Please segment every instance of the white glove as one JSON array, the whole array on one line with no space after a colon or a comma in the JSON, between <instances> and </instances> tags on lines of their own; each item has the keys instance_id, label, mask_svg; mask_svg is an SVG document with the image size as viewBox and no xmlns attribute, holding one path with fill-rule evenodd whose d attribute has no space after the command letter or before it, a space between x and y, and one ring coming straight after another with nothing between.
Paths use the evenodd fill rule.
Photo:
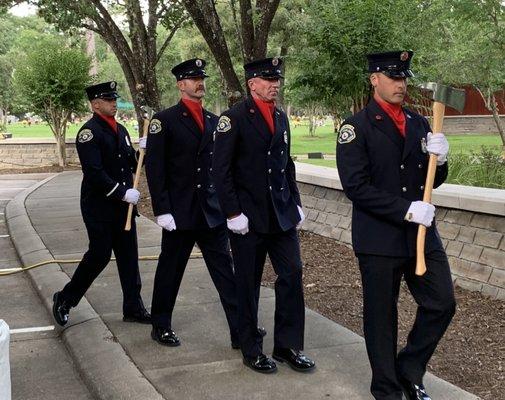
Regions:
<instances>
[{"instance_id":1,"label":"white glove","mask_svg":"<svg viewBox=\"0 0 505 400\"><path fill-rule=\"evenodd\" d=\"M410 206L405 217L405 220L426 226L426 227L430 227L434 218L435 214L435 207L431 204L426 202L420 201L413 201Z\"/></svg>"},{"instance_id":2,"label":"white glove","mask_svg":"<svg viewBox=\"0 0 505 400\"><path fill-rule=\"evenodd\" d=\"M303 223L305 219L305 215L303 211L302 207L301 207L297 205L298 211L300 216L300 220L297 225L297 229L301 228L301 226Z\"/></svg>"},{"instance_id":3,"label":"white glove","mask_svg":"<svg viewBox=\"0 0 505 400\"><path fill-rule=\"evenodd\" d=\"M449 149L449 144L444 134L442 133L434 133L428 132L427 137L426 149L430 153L437 155L437 165L439 166L444 164L447 160L447 156Z\"/></svg>"},{"instance_id":4,"label":"white glove","mask_svg":"<svg viewBox=\"0 0 505 400\"><path fill-rule=\"evenodd\" d=\"M142 149L146 149L147 143L147 136L145 136L140 138L139 139L139 148Z\"/></svg>"},{"instance_id":5,"label":"white glove","mask_svg":"<svg viewBox=\"0 0 505 400\"><path fill-rule=\"evenodd\" d=\"M247 233L248 233L249 229L248 223L248 219L242 212L241 214L233 218L229 219L227 219L227 227L234 233L243 235Z\"/></svg>"},{"instance_id":6,"label":"white glove","mask_svg":"<svg viewBox=\"0 0 505 400\"><path fill-rule=\"evenodd\" d=\"M169 214L165 214L158 216L157 217L157 225L168 231L171 231L176 230L176 226L175 221L172 215L173 214L167 213Z\"/></svg>"},{"instance_id":7,"label":"white glove","mask_svg":"<svg viewBox=\"0 0 505 400\"><path fill-rule=\"evenodd\" d=\"M122 200L135 205L138 203L140 196L140 192L136 189L130 188L132 189L127 189L127 190Z\"/></svg>"}]
</instances>

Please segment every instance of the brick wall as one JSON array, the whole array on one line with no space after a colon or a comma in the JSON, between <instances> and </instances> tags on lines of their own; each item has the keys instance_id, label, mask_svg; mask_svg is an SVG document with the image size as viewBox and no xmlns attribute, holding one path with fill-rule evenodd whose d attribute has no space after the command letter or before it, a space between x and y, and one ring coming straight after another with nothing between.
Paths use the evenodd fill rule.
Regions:
<instances>
[{"instance_id":1,"label":"brick wall","mask_svg":"<svg viewBox=\"0 0 505 400\"><path fill-rule=\"evenodd\" d=\"M39 143L34 143L5 140L0 142L0 168L31 167L45 166L49 165L58 164L57 150L55 142ZM79 162L76 150L74 143L66 143L66 149L67 161L71 164L78 164Z\"/></svg>"},{"instance_id":2,"label":"brick wall","mask_svg":"<svg viewBox=\"0 0 505 400\"><path fill-rule=\"evenodd\" d=\"M455 284L470 290L479 291L493 298L505 300L505 217L474 212L451 209L438 206L436 216L438 229L448 256ZM307 216L303 229L332 238L346 245L351 246L351 227L352 205L341 190L305 183L298 183L303 206Z\"/></svg>"}]
</instances>

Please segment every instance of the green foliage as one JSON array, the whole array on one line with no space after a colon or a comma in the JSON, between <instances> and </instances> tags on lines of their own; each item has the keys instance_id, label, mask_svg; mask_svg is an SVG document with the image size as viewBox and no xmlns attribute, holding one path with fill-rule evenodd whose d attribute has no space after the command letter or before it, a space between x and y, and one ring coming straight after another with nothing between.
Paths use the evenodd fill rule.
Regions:
<instances>
[{"instance_id":1,"label":"green foliage","mask_svg":"<svg viewBox=\"0 0 505 400\"><path fill-rule=\"evenodd\" d=\"M470 155L462 153L452 154L449 160L449 173L447 182L455 184L463 185L484 187L501 189L505 189L505 163L499 150L492 148L483 146L480 151L472 151Z\"/></svg>"},{"instance_id":2,"label":"green foliage","mask_svg":"<svg viewBox=\"0 0 505 400\"><path fill-rule=\"evenodd\" d=\"M49 37L39 41L32 51L19 63L14 76L15 85L25 103L31 107L32 111L37 113L49 120L48 114L57 108L70 112L76 112L84 110L84 89L89 81L88 73L90 65L89 59L77 48L69 48L61 41Z\"/></svg>"}]
</instances>

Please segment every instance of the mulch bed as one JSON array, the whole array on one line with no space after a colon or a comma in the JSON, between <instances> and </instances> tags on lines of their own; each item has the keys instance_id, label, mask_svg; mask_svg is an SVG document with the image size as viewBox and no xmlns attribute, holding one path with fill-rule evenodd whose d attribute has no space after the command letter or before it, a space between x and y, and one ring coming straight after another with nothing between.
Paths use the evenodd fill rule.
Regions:
<instances>
[{"instance_id":1,"label":"mulch bed","mask_svg":"<svg viewBox=\"0 0 505 400\"><path fill-rule=\"evenodd\" d=\"M486 400L505 400L505 393L502 387L505 383L505 302L489 299L481 294L456 288L457 312L448 330L439 345L428 367L428 371ZM351 249L331 239L301 230L300 234L302 255L304 263L304 285L306 306L362 336L362 292L360 275L356 260ZM403 345L415 317L416 304L403 283L399 301L399 342ZM143 196L138 206L140 214L154 220L147 186L143 176L139 188ZM263 285L272 287L275 280L275 275L269 263L264 270ZM54 170L40 170L33 169L25 172L58 172ZM8 174L21 171L9 170Z\"/></svg>"}]
</instances>

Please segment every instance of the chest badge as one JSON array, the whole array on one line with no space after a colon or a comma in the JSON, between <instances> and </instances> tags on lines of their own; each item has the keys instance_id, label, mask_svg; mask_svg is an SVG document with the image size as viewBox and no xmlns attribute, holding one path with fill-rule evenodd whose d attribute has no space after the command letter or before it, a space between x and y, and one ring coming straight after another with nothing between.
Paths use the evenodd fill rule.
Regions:
<instances>
[{"instance_id":1,"label":"chest badge","mask_svg":"<svg viewBox=\"0 0 505 400\"><path fill-rule=\"evenodd\" d=\"M338 143L341 144L346 144L352 142L356 137L355 131L353 126L349 124L344 124L340 129L338 139Z\"/></svg>"},{"instance_id":2,"label":"chest badge","mask_svg":"<svg viewBox=\"0 0 505 400\"><path fill-rule=\"evenodd\" d=\"M78 135L78 142L80 143L84 143L89 141L92 140L93 136L93 135L90 129L84 129L80 131Z\"/></svg>"},{"instance_id":3,"label":"chest badge","mask_svg":"<svg viewBox=\"0 0 505 400\"><path fill-rule=\"evenodd\" d=\"M288 136L287 131L284 131L284 140L285 144L288 144Z\"/></svg>"},{"instance_id":4,"label":"chest badge","mask_svg":"<svg viewBox=\"0 0 505 400\"><path fill-rule=\"evenodd\" d=\"M427 147L426 138L422 138L421 141L421 151L426 154L427 152Z\"/></svg>"},{"instance_id":5,"label":"chest badge","mask_svg":"<svg viewBox=\"0 0 505 400\"><path fill-rule=\"evenodd\" d=\"M129 140L128 136L125 136L125 141L128 147L132 146L131 145L130 141Z\"/></svg>"},{"instance_id":6,"label":"chest badge","mask_svg":"<svg viewBox=\"0 0 505 400\"><path fill-rule=\"evenodd\" d=\"M217 128L217 132L222 133L228 132L231 128L231 121L229 117L225 116L221 116L218 122Z\"/></svg>"}]
</instances>

